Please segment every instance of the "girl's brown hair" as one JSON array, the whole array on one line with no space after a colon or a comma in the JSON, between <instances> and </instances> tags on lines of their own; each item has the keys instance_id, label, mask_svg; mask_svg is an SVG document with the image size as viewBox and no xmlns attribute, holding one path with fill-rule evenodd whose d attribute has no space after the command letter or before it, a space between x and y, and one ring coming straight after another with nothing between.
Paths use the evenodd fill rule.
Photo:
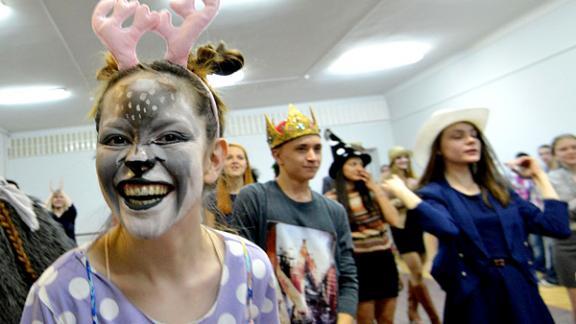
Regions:
<instances>
[{"instance_id":1,"label":"girl's brown hair","mask_svg":"<svg viewBox=\"0 0 576 324\"><path fill-rule=\"evenodd\" d=\"M239 51L226 48L225 44L221 43L216 47L210 44L199 47L196 52L189 55L187 69L183 67L164 60L154 62L150 64L140 64L127 70L119 71L117 62L109 52L106 56L106 66L98 72L97 79L104 82L96 97L95 103L89 115L95 119L97 132L99 128L99 122L104 98L107 91L119 81L126 77L138 72L143 71L166 73L176 76L188 81L200 96L200 101L198 114L206 118L206 133L209 140L222 136L224 132L224 114L226 110L226 106L218 95L209 85L206 78L208 74L229 75L244 67L244 58ZM217 116L213 116L210 100L210 94L206 92L205 84L214 98L218 109ZM220 125L220 132L216 135L218 120ZM202 79L203 86L198 78Z\"/></svg>"},{"instance_id":2,"label":"girl's brown hair","mask_svg":"<svg viewBox=\"0 0 576 324\"><path fill-rule=\"evenodd\" d=\"M496 156L483 134L475 125L471 124L478 134L478 138L481 144L481 155L479 161L469 165L474 181L478 184L482 192L483 200L489 207L488 192L503 206L507 206L510 201L509 187L505 179L498 170ZM421 187L431 182L437 181L441 181L445 179L445 168L444 159L441 153L441 139L445 129L435 139L430 150L431 154L424 172L420 180L419 185Z\"/></svg>"},{"instance_id":3,"label":"girl's brown hair","mask_svg":"<svg viewBox=\"0 0 576 324\"><path fill-rule=\"evenodd\" d=\"M230 196L230 191L228 185L229 177L223 172L220 176L217 182L216 187L216 197L217 207L219 211L226 215L230 214L233 209L233 203ZM246 163L247 166L243 176L243 186L256 182L254 180L247 153L244 147L238 144L232 143L228 145L231 147L236 147L242 150L245 157Z\"/></svg>"},{"instance_id":4,"label":"girl's brown hair","mask_svg":"<svg viewBox=\"0 0 576 324\"><path fill-rule=\"evenodd\" d=\"M5 202L0 200L0 225L4 230L12 246L18 260L21 264L29 278L31 283L35 281L38 277L37 273L33 268L30 260L24 248L23 243L16 227L12 220L10 211L8 207Z\"/></svg>"}]
</instances>

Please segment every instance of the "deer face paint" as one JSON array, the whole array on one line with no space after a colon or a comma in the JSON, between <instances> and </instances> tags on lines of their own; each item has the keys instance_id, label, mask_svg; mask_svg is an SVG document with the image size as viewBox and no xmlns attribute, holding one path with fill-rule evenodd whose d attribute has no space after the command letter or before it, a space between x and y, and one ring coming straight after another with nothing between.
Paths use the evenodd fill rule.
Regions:
<instances>
[{"instance_id":1,"label":"deer face paint","mask_svg":"<svg viewBox=\"0 0 576 324\"><path fill-rule=\"evenodd\" d=\"M104 98L101 111L96 160L97 171L101 190L114 216L118 217L122 225L134 236L147 239L159 237L183 217L200 209L203 184L203 162L206 144L205 122L203 117L197 115L195 92L185 87L184 81L167 74L146 72L139 72L125 78L109 89Z\"/></svg>"}]
</instances>

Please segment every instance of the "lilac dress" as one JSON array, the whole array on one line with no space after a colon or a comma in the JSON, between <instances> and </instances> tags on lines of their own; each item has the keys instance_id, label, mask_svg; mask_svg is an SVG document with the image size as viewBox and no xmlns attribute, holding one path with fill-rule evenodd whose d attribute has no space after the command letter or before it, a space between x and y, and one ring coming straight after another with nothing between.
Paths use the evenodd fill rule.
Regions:
<instances>
[{"instance_id":1,"label":"lilac dress","mask_svg":"<svg viewBox=\"0 0 576 324\"><path fill-rule=\"evenodd\" d=\"M66 253L47 269L32 287L28 295L22 316L21 323L119 323L161 323L149 317L129 301L117 287L103 275L93 270L87 271L85 252L86 248L81 247ZM191 320L190 323L212 323L216 324L241 323L248 323L252 320L256 323L278 323L277 303L275 289L275 278L267 255L258 247L252 243L234 235L218 232L224 238L226 249L218 296L214 304L208 312L198 320ZM252 269L250 278L247 269ZM97 317L93 322L93 311Z\"/></svg>"}]
</instances>

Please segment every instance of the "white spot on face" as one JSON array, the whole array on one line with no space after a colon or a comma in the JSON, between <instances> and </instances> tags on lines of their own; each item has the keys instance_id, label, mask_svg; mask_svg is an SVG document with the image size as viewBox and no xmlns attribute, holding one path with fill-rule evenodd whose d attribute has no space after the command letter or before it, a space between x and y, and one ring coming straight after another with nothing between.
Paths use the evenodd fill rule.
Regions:
<instances>
[{"instance_id":1,"label":"white spot on face","mask_svg":"<svg viewBox=\"0 0 576 324\"><path fill-rule=\"evenodd\" d=\"M155 94L156 93L156 89L155 88L151 88L148 92L151 96Z\"/></svg>"},{"instance_id":2,"label":"white spot on face","mask_svg":"<svg viewBox=\"0 0 576 324\"><path fill-rule=\"evenodd\" d=\"M135 115L131 115L131 119L134 120L135 120Z\"/></svg>"},{"instance_id":3,"label":"white spot on face","mask_svg":"<svg viewBox=\"0 0 576 324\"><path fill-rule=\"evenodd\" d=\"M163 96L162 95L159 99L160 103L163 104L165 103L165 99L167 99Z\"/></svg>"},{"instance_id":4,"label":"white spot on face","mask_svg":"<svg viewBox=\"0 0 576 324\"><path fill-rule=\"evenodd\" d=\"M130 108L131 110L132 106L132 102L128 102L128 106L127 104L128 108Z\"/></svg>"},{"instance_id":5,"label":"white spot on face","mask_svg":"<svg viewBox=\"0 0 576 324\"><path fill-rule=\"evenodd\" d=\"M152 108L153 111L155 111L159 108L155 105L153 105Z\"/></svg>"},{"instance_id":6,"label":"white spot on face","mask_svg":"<svg viewBox=\"0 0 576 324\"><path fill-rule=\"evenodd\" d=\"M139 97L140 100L142 101L146 100L147 94L148 93L143 92L145 93L141 93Z\"/></svg>"},{"instance_id":7,"label":"white spot on face","mask_svg":"<svg viewBox=\"0 0 576 324\"><path fill-rule=\"evenodd\" d=\"M141 104L137 104L136 106L136 110L139 111L141 110L140 105Z\"/></svg>"},{"instance_id":8,"label":"white spot on face","mask_svg":"<svg viewBox=\"0 0 576 324\"><path fill-rule=\"evenodd\" d=\"M146 101L147 106L148 104L149 106L151 102L148 98Z\"/></svg>"},{"instance_id":9,"label":"white spot on face","mask_svg":"<svg viewBox=\"0 0 576 324\"><path fill-rule=\"evenodd\" d=\"M144 106L143 111L145 114L147 111L147 110Z\"/></svg>"},{"instance_id":10,"label":"white spot on face","mask_svg":"<svg viewBox=\"0 0 576 324\"><path fill-rule=\"evenodd\" d=\"M128 98L131 98L133 94L133 92L132 91L128 91L126 94L127 99Z\"/></svg>"}]
</instances>

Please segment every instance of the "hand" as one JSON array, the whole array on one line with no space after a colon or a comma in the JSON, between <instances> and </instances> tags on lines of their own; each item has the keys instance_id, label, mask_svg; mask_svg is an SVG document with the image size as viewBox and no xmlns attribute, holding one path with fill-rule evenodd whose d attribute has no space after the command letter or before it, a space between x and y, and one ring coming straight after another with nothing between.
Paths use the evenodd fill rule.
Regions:
<instances>
[{"instance_id":1,"label":"hand","mask_svg":"<svg viewBox=\"0 0 576 324\"><path fill-rule=\"evenodd\" d=\"M523 156L516 159L505 164L508 166L515 172L524 178L536 178L540 176L543 171L542 170L535 159L531 157L527 156Z\"/></svg>"},{"instance_id":2,"label":"hand","mask_svg":"<svg viewBox=\"0 0 576 324\"><path fill-rule=\"evenodd\" d=\"M360 173L361 180L365 183L366 187L371 191L375 193L377 193L380 189L377 184L373 181L371 174L367 171L366 170L362 170Z\"/></svg>"},{"instance_id":3,"label":"hand","mask_svg":"<svg viewBox=\"0 0 576 324\"><path fill-rule=\"evenodd\" d=\"M398 196L399 193L405 190L409 190L405 183L401 178L396 175L392 175L391 177L384 181L383 186L386 190L386 191L391 192L394 196Z\"/></svg>"}]
</instances>

